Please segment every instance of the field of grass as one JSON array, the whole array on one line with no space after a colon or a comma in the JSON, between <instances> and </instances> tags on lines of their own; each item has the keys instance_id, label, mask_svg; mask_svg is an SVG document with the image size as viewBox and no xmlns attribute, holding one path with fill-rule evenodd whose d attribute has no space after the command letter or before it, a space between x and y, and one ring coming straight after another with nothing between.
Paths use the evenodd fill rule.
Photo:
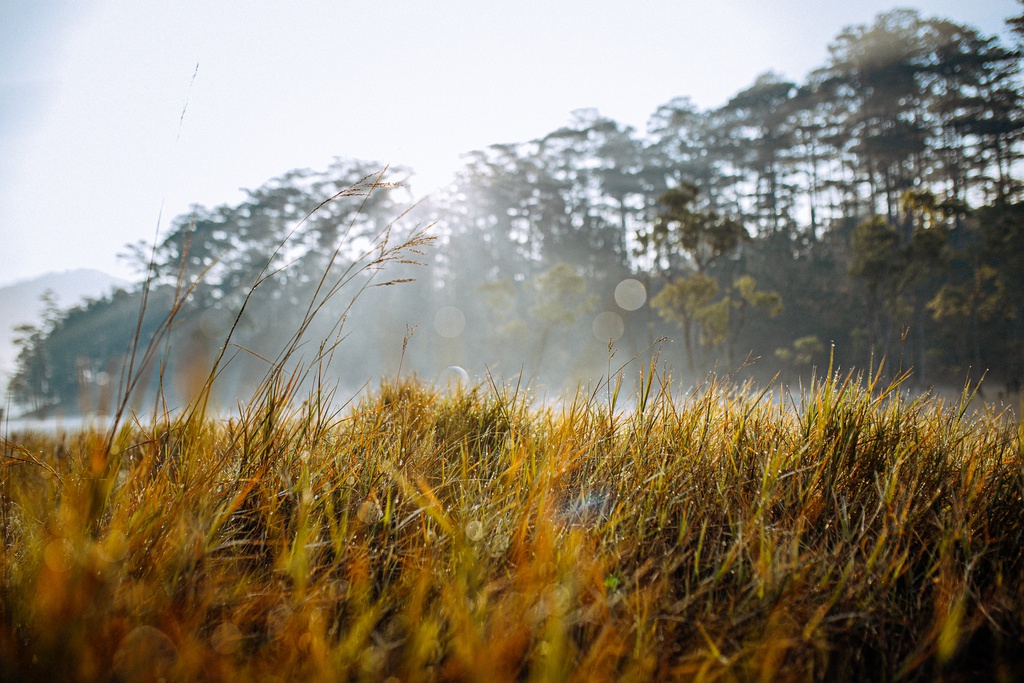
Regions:
<instances>
[{"instance_id":1,"label":"field of grass","mask_svg":"<svg viewBox=\"0 0 1024 683\"><path fill-rule=\"evenodd\" d=\"M0 433L0 681L523 681L1024 680L1024 450L1018 421L970 410L971 391L954 401L909 397L899 381L828 372L795 395L780 387L759 392L710 379L696 390L680 391L653 359L623 380L621 373L560 403L543 403L521 386L487 382L443 391L412 379L393 380L340 409L334 392L319 381L342 338L343 314L311 363L295 368L312 320L338 292L351 293L348 311L384 265L411 262L431 240L420 230L396 244L389 227L366 252L342 272L325 272L303 320L253 395L229 420L209 417L206 407L219 373L229 361L233 327L205 379L198 367L193 401L177 413L156 408L147 420L130 420L129 398L145 381L195 284L182 282L171 315L147 346L138 336L126 362L112 430L53 434ZM380 182L371 180L328 199L367 196ZM267 264L249 294L273 276Z\"/></svg>"},{"instance_id":2,"label":"field of grass","mask_svg":"<svg viewBox=\"0 0 1024 683\"><path fill-rule=\"evenodd\" d=\"M111 437L98 431L59 436L8 433L2 444L0 496L0 680L418 681L505 680L1021 680L1024 675L1024 473L1020 429L1010 419L967 412L966 403L910 398L895 384L835 375L814 383L795 402L778 390L759 394L712 381L680 396L661 373L645 371L625 410L610 386L551 407L537 404L522 388L489 384L445 393L412 380L391 382L341 412L327 412L322 388L302 395L291 382L272 381L232 420L205 419L197 412L124 427Z\"/></svg>"}]
</instances>

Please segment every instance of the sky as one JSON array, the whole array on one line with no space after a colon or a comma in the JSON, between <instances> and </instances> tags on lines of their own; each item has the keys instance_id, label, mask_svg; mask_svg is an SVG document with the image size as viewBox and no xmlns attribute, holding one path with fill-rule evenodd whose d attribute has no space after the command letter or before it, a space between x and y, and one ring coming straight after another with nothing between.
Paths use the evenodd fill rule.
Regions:
<instances>
[{"instance_id":1,"label":"sky","mask_svg":"<svg viewBox=\"0 0 1024 683\"><path fill-rule=\"evenodd\" d=\"M120 277L132 277L131 266L118 256L129 242L152 241L192 204L211 206L241 201L243 192L295 168L323 169L337 156L411 166L417 173L411 189L420 196L442 186L460 164L460 155L495 143L529 141L565 125L574 109L591 108L642 131L657 106L686 95L702 108L718 107L769 69L798 81L827 61L827 46L845 25L870 23L877 14L899 6L974 26L987 35L1005 32L1004 19L1021 11L1016 0L918 0L914 2L807 0L522 0L501 3L476 0L289 0L188 0L141 2L130 0L0 0L0 285L71 268L95 268Z\"/></svg>"}]
</instances>

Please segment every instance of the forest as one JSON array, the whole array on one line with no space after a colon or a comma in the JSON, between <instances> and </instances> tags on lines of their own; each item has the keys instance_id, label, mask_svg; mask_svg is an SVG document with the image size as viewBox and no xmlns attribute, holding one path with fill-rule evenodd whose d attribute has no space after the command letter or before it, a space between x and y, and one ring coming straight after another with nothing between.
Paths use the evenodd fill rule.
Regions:
<instances>
[{"instance_id":1,"label":"forest","mask_svg":"<svg viewBox=\"0 0 1024 683\"><path fill-rule=\"evenodd\" d=\"M573 112L567 125L536 140L494 145L468 154L449 188L417 202L405 186L414 169L342 157L323 170L294 169L246 193L238 204L203 207L177 217L155 244L131 244L124 254L140 274L138 286L69 310L50 309L42 326L20 328L18 370L11 384L14 402L28 411L104 411L127 366L145 378L135 389L138 398L185 399L220 357L217 398L229 407L256 384L301 327L307 340L288 353L297 362L318 364L345 389L358 389L376 376L415 375L428 382L444 381L456 366L475 378L523 379L557 390L604 377L632 358L655 354L679 376L694 383L711 373L743 379L796 381L828 367L879 368L919 389L984 380L983 391L1019 393L1024 373L1024 215L1020 166L1024 123L1020 70L1024 15L1008 19L1013 45L953 22L896 9L843 31L830 44L828 61L799 84L767 71L719 108L703 110L682 96L659 106L641 132L586 108ZM151 355L137 352L156 339Z\"/></svg>"}]
</instances>

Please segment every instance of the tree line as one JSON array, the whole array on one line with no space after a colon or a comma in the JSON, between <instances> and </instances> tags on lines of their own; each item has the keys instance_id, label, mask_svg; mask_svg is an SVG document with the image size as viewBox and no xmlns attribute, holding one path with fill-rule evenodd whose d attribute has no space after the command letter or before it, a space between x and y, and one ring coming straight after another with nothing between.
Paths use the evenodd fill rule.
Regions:
<instances>
[{"instance_id":1,"label":"tree line","mask_svg":"<svg viewBox=\"0 0 1024 683\"><path fill-rule=\"evenodd\" d=\"M90 378L111 375L131 337L146 336L185 288L185 301L167 353L149 369L154 378L188 376L187 367L201 366L231 328L237 360L222 380L230 397L302 322L302 310L324 285L323 272L344 272L383 230L396 239L428 224L438 246L421 255L426 268L402 261L370 281L371 269L346 284L363 298L355 307L346 296L331 302L309 332L344 338L332 372L349 384L401 370L436 380L448 366L563 384L607 372L617 362L656 348L681 372L697 379L712 370L770 377L780 370L794 377L824 365L910 369L918 386L962 382L968 374L1017 389L1024 375L1024 205L1021 201L1021 43L1024 15L1007 20L1017 42L1009 46L968 26L898 9L842 31L830 45L828 62L800 84L767 72L720 107L703 111L683 97L659 106L642 133L592 110L575 111L567 125L535 140L471 151L450 187L413 206L402 182L412 170L392 167L380 179L380 164L341 158L324 171L294 170L250 192L238 205L195 208L175 221L158 245L133 245L128 254L148 283L148 317L139 323L140 288L49 315L43 327L22 330L18 371L11 385L17 401L29 406L80 403ZM394 287L371 286L413 278Z\"/></svg>"}]
</instances>

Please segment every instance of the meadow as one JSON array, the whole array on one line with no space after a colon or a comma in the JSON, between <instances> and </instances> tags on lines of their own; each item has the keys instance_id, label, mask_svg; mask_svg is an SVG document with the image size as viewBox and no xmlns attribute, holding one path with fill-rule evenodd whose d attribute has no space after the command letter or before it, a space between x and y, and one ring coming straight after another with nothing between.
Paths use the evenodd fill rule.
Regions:
<instances>
[{"instance_id":1,"label":"meadow","mask_svg":"<svg viewBox=\"0 0 1024 683\"><path fill-rule=\"evenodd\" d=\"M328 410L323 387L302 393L294 381L272 380L231 420L214 420L197 411L122 426L114 435L95 430L59 435L5 434L0 489L0 677L4 680L162 680L260 681L297 680L1018 680L1024 673L1024 592L1021 433L1014 420L969 411L970 390L958 401L908 397L897 380L830 373L805 387L800 397L709 381L680 396L657 366L635 370L636 389L623 409L620 383L605 384L556 405L541 405L522 387L493 383L442 390L411 379L388 382L344 409Z\"/></svg>"}]
</instances>

